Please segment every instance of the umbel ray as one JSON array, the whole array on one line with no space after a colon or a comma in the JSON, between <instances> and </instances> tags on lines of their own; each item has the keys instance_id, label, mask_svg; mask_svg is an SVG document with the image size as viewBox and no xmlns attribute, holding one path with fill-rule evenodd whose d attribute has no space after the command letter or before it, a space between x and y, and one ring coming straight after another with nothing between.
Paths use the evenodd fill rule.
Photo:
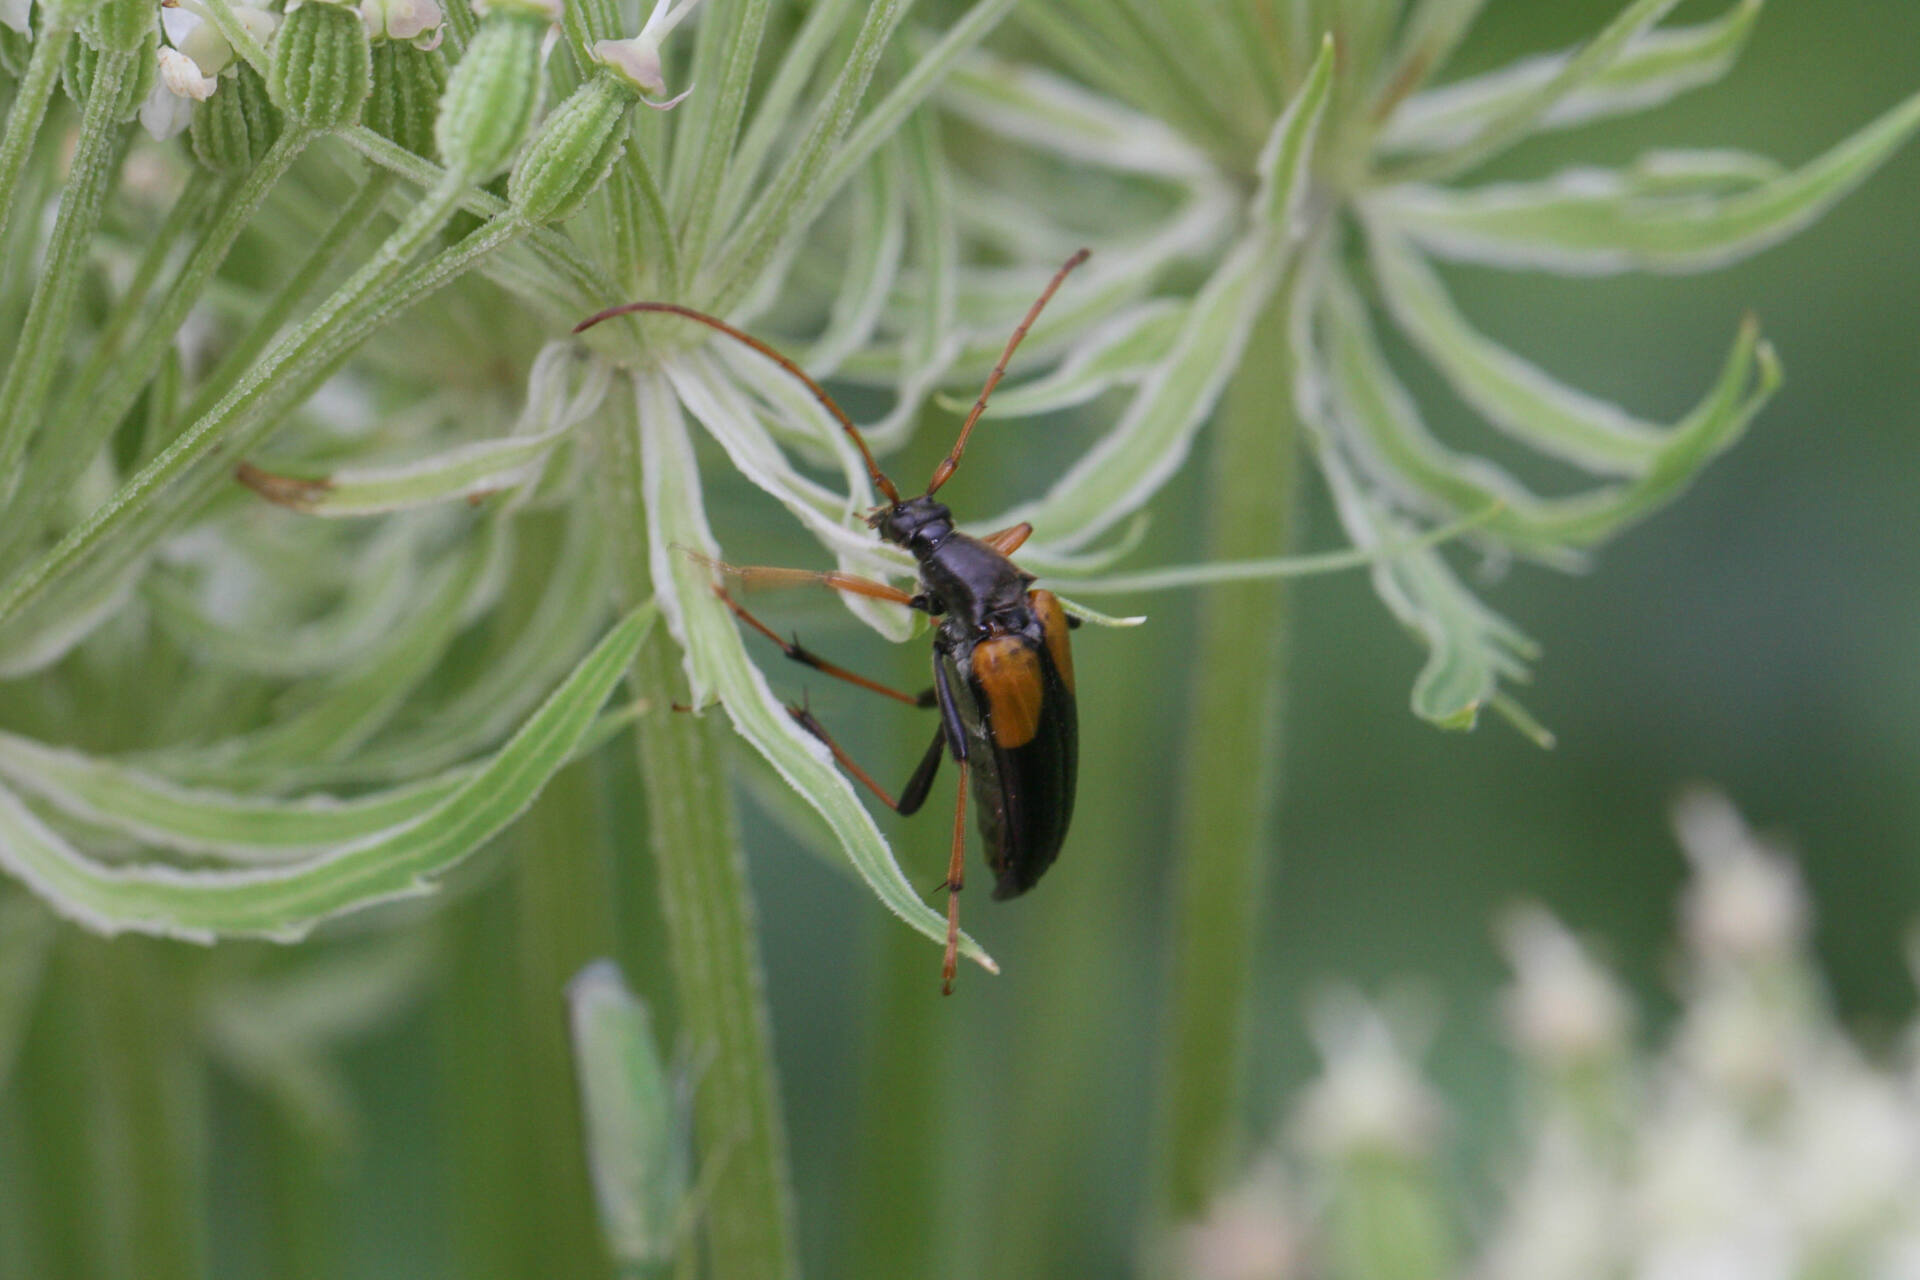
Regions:
<instances>
[{"instance_id":1,"label":"umbel ray","mask_svg":"<svg viewBox=\"0 0 1920 1280\"><path fill-rule=\"evenodd\" d=\"M1021 895L1036 883L1062 849L1073 810L1078 752L1077 713L1069 630L1077 624L1051 592L1033 588L1034 578L1010 559L1032 532L1025 522L979 539L956 529L951 511L933 496L954 474L976 423L1021 341L1065 278L1089 256L1083 248L1060 267L1010 337L945 458L936 467L923 494L906 499L879 466L854 422L816 381L780 352L716 317L670 302L634 302L605 310L578 324L575 333L620 315L666 313L699 322L756 351L802 382L854 442L884 503L868 514L867 521L883 540L906 549L918 563L918 590L911 593L853 574L778 567L713 565L717 572L746 586L814 585L904 605L938 619L932 642L932 689L917 697L852 673L781 637L736 602L721 584L714 589L740 620L777 644L786 657L826 674L914 706L938 708L941 725L897 801L856 764L805 706L788 706L789 715L827 746L841 766L891 808L906 816L922 808L944 756L952 755L960 774L946 887L949 905L942 990L950 995L957 968L959 895L964 883L965 821L969 781L997 901Z\"/></svg>"}]
</instances>

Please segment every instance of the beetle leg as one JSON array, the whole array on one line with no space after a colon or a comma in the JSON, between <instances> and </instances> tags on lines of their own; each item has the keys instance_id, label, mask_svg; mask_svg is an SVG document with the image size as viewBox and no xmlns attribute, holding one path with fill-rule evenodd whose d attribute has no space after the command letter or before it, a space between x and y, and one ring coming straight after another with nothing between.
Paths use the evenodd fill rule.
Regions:
<instances>
[{"instance_id":1,"label":"beetle leg","mask_svg":"<svg viewBox=\"0 0 1920 1280\"><path fill-rule=\"evenodd\" d=\"M805 705L788 705L786 709L793 720L827 747L840 767L889 808L904 816L913 816L924 803L946 747L944 731L937 732L933 743L908 781L899 799L895 801L840 745Z\"/></svg>"},{"instance_id":2,"label":"beetle leg","mask_svg":"<svg viewBox=\"0 0 1920 1280\"><path fill-rule=\"evenodd\" d=\"M941 761L947 749L945 728L943 727L936 732L932 742L904 788L896 810L904 816L910 816L918 811L925 802Z\"/></svg>"},{"instance_id":3,"label":"beetle leg","mask_svg":"<svg viewBox=\"0 0 1920 1280\"><path fill-rule=\"evenodd\" d=\"M898 690L826 661L794 640L785 640L741 606L720 586L714 591L738 619L779 646L785 657L822 673L907 704L923 708L932 708L937 700L932 687L917 695Z\"/></svg>"},{"instance_id":4,"label":"beetle leg","mask_svg":"<svg viewBox=\"0 0 1920 1280\"><path fill-rule=\"evenodd\" d=\"M917 600L913 594L878 581L839 571L818 571L778 566L735 566L689 550L687 554L718 573L737 580L748 586L774 587L814 585L882 600L912 608Z\"/></svg>"},{"instance_id":5,"label":"beetle leg","mask_svg":"<svg viewBox=\"0 0 1920 1280\"><path fill-rule=\"evenodd\" d=\"M1009 556L1019 549L1028 539L1033 531L1030 523L1022 522L1008 528L986 536L981 540L1002 555Z\"/></svg>"},{"instance_id":6,"label":"beetle leg","mask_svg":"<svg viewBox=\"0 0 1920 1280\"><path fill-rule=\"evenodd\" d=\"M951 995L957 972L959 925L959 894L963 886L967 797L968 764L963 759L959 763L959 783L951 853L946 886L948 893L947 913L948 923L943 968L942 995Z\"/></svg>"},{"instance_id":7,"label":"beetle leg","mask_svg":"<svg viewBox=\"0 0 1920 1280\"><path fill-rule=\"evenodd\" d=\"M898 810L899 805L871 776L852 759L804 705L787 705L788 714L805 730L827 746L836 762L852 777L866 787L888 808Z\"/></svg>"}]
</instances>

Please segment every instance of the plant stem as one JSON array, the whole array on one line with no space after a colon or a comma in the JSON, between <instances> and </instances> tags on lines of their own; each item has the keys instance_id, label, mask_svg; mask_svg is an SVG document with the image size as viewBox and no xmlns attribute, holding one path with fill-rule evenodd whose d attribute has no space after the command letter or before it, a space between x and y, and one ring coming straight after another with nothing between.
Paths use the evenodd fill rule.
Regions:
<instances>
[{"instance_id":1,"label":"plant stem","mask_svg":"<svg viewBox=\"0 0 1920 1280\"><path fill-rule=\"evenodd\" d=\"M75 379L73 389L57 403L48 420L47 441L29 462L28 489L21 497L17 526L27 537L37 533L45 514L60 501L152 379L179 328L234 244L279 180L305 148L312 135L290 129L282 134L257 164L237 181L204 183L218 191L219 213L193 244L191 252L154 311L145 317L131 345L123 351L119 343L141 312L145 297L130 291Z\"/></svg>"},{"instance_id":2,"label":"plant stem","mask_svg":"<svg viewBox=\"0 0 1920 1280\"><path fill-rule=\"evenodd\" d=\"M695 1174L712 1188L702 1210L712 1280L777 1280L797 1274L786 1149L750 892L726 780L718 717L675 714L668 709L683 694L679 652L660 627L635 659L632 690L656 709L637 721L640 768L680 1027L692 1053L699 1166ZM622 598L636 602L651 595L641 511L641 473L636 423L629 408L604 432L603 508L614 543Z\"/></svg>"},{"instance_id":3,"label":"plant stem","mask_svg":"<svg viewBox=\"0 0 1920 1280\"><path fill-rule=\"evenodd\" d=\"M0 389L0 503L11 499L19 478L17 466L39 421L41 410L64 349L68 322L84 267L85 252L104 212L108 191L127 133L118 117L125 79L134 74L140 53L100 53L54 227L22 330Z\"/></svg>"},{"instance_id":4,"label":"plant stem","mask_svg":"<svg viewBox=\"0 0 1920 1280\"><path fill-rule=\"evenodd\" d=\"M85 1024L92 1071L91 1116L98 1154L96 1181L108 1229L119 1248L109 1254L118 1265L107 1272L141 1280L186 1280L206 1274L206 1210L200 1068L189 1043L183 997L188 988L185 972L168 944L139 939L110 942L89 938L76 946L77 976L85 989Z\"/></svg>"},{"instance_id":5,"label":"plant stem","mask_svg":"<svg viewBox=\"0 0 1920 1280\"><path fill-rule=\"evenodd\" d=\"M1179 851L1169 1015L1157 1129L1156 1208L1163 1224L1187 1220L1203 1211L1234 1152L1242 1100L1242 1059L1249 980L1266 871L1273 855L1268 826L1280 780L1279 717L1287 616L1284 584L1251 582L1214 587L1201 602L1175 846ZM1285 554L1291 543L1297 455L1285 319L1292 295L1291 275L1260 320L1213 424L1206 558L1211 561Z\"/></svg>"},{"instance_id":6,"label":"plant stem","mask_svg":"<svg viewBox=\"0 0 1920 1280\"><path fill-rule=\"evenodd\" d=\"M237 381L279 331L299 304L330 268L343 259L350 244L373 220L397 179L386 171L372 168L291 277L278 288L242 338L227 352L197 395L185 417L193 422L213 407L224 390Z\"/></svg>"},{"instance_id":7,"label":"plant stem","mask_svg":"<svg viewBox=\"0 0 1920 1280\"><path fill-rule=\"evenodd\" d=\"M484 225L458 243L396 279L395 275L451 214L457 194L451 181L417 205L376 254L210 410L33 565L0 588L0 621L16 616L55 583L98 556L101 548L136 522L163 522L193 507L226 478L222 473L203 468L182 499L163 493L194 466L224 452L229 456L244 454L292 408L306 398L378 327L527 231L526 225L506 216ZM129 538L124 560L152 541ZM159 503L171 503L155 515Z\"/></svg>"},{"instance_id":8,"label":"plant stem","mask_svg":"<svg viewBox=\"0 0 1920 1280\"><path fill-rule=\"evenodd\" d=\"M521 1198L521 1214L535 1225L540 1251L532 1262L545 1272L585 1278L600 1275L608 1269L595 1215L595 1203L582 1154L582 1126L564 995L567 982L591 961L613 953L611 868L618 866L593 818L595 799L587 767L576 763L555 775L517 829L514 880L517 1006L508 1021L517 1026L524 1098L517 1109L526 1144L520 1168L531 1180Z\"/></svg>"},{"instance_id":9,"label":"plant stem","mask_svg":"<svg viewBox=\"0 0 1920 1280\"><path fill-rule=\"evenodd\" d=\"M4 235L15 198L20 188L19 178L25 161L39 130L71 35L70 29L55 25L39 34L8 113L4 135L0 135L0 235Z\"/></svg>"}]
</instances>

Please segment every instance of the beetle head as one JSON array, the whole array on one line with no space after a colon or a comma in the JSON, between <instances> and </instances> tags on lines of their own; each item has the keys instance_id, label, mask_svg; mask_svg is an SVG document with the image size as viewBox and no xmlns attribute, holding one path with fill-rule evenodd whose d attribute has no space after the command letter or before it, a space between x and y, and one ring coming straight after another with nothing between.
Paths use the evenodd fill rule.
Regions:
<instances>
[{"instance_id":1,"label":"beetle head","mask_svg":"<svg viewBox=\"0 0 1920 1280\"><path fill-rule=\"evenodd\" d=\"M919 560L924 560L952 533L953 525L950 509L931 497L923 495L876 509L868 518L868 522L886 542L906 548Z\"/></svg>"}]
</instances>

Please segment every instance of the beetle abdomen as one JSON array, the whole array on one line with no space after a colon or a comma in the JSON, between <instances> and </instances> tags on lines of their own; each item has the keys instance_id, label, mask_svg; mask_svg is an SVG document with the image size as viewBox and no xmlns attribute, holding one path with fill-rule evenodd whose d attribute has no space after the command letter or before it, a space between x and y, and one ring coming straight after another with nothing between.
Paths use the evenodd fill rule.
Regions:
<instances>
[{"instance_id":1,"label":"beetle abdomen","mask_svg":"<svg viewBox=\"0 0 1920 1280\"><path fill-rule=\"evenodd\" d=\"M1071 822L1077 769L1077 712L1065 617L1050 592L1031 592L1035 626L982 640L968 652L961 681L972 704L963 716L969 729L974 798L988 862L996 874L995 899L1015 897L1033 886L1056 858Z\"/></svg>"}]
</instances>

